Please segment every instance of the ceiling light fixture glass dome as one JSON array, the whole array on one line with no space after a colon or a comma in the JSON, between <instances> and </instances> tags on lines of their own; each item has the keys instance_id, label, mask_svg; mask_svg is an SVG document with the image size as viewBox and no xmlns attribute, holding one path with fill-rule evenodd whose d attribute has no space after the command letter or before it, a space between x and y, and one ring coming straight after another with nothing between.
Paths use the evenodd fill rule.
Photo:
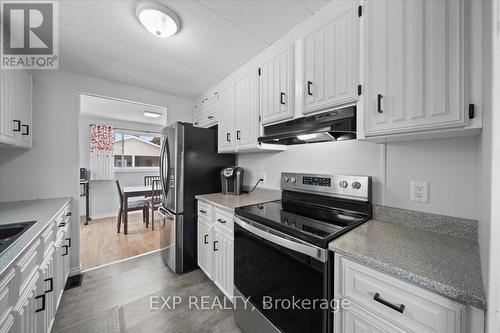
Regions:
<instances>
[{"instance_id":1,"label":"ceiling light fixture glass dome","mask_svg":"<svg viewBox=\"0 0 500 333\"><path fill-rule=\"evenodd\" d=\"M149 1L144 1L136 4L136 16L139 21L147 31L156 36L162 38L167 38L173 35L179 31L181 27L181 23L179 17L170 9L158 3Z\"/></svg>"}]
</instances>

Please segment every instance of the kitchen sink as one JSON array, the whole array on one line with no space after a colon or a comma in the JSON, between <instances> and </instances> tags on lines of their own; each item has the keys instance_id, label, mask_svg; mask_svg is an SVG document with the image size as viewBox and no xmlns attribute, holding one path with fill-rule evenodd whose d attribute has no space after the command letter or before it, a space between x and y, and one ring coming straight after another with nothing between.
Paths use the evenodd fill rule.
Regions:
<instances>
[{"instance_id":1,"label":"kitchen sink","mask_svg":"<svg viewBox=\"0 0 500 333\"><path fill-rule=\"evenodd\" d=\"M28 222L24 222L0 225L0 255L12 244L23 234L32 226L37 222L35 221L30 221Z\"/></svg>"}]
</instances>

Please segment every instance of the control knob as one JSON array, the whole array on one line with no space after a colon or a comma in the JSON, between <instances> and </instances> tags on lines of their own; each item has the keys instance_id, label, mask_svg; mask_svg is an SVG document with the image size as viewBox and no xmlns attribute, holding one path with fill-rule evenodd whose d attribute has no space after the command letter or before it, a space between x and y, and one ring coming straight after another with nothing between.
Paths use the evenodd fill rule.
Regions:
<instances>
[{"instance_id":1,"label":"control knob","mask_svg":"<svg viewBox=\"0 0 500 333\"><path fill-rule=\"evenodd\" d=\"M296 178L295 177L291 177L290 180L290 182L295 183L296 182Z\"/></svg>"},{"instance_id":2,"label":"control knob","mask_svg":"<svg viewBox=\"0 0 500 333\"><path fill-rule=\"evenodd\" d=\"M353 188L356 189L360 189L361 187L361 183L357 182L353 182L352 185Z\"/></svg>"},{"instance_id":3,"label":"control knob","mask_svg":"<svg viewBox=\"0 0 500 333\"><path fill-rule=\"evenodd\" d=\"M289 180L289 179L286 175L284 178L284 182L288 182Z\"/></svg>"},{"instance_id":4,"label":"control knob","mask_svg":"<svg viewBox=\"0 0 500 333\"><path fill-rule=\"evenodd\" d=\"M340 180L339 186L342 188L347 188L348 184L348 182L344 180L342 180L341 182Z\"/></svg>"}]
</instances>

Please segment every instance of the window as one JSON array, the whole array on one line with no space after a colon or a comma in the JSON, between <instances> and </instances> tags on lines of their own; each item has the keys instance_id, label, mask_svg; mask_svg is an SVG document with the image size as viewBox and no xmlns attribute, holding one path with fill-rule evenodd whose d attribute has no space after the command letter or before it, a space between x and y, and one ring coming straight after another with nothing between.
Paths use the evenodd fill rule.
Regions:
<instances>
[{"instance_id":1,"label":"window","mask_svg":"<svg viewBox=\"0 0 500 333\"><path fill-rule=\"evenodd\" d=\"M114 164L115 168L125 168L148 167L156 168L159 167L160 157L160 149L161 137L159 136L142 135L138 133L131 133L120 131L115 131L114 156Z\"/></svg>"}]
</instances>

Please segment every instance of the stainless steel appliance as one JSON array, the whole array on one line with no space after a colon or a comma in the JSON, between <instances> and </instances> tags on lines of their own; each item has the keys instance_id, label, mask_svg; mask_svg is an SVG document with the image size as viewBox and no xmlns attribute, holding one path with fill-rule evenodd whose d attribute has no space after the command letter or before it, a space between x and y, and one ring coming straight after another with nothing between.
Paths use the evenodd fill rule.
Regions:
<instances>
[{"instance_id":1,"label":"stainless steel appliance","mask_svg":"<svg viewBox=\"0 0 500 333\"><path fill-rule=\"evenodd\" d=\"M222 193L228 195L242 195L243 184L244 170L242 167L232 166L234 167L228 167L224 168L221 172L221 179Z\"/></svg>"},{"instance_id":2,"label":"stainless steel appliance","mask_svg":"<svg viewBox=\"0 0 500 333\"><path fill-rule=\"evenodd\" d=\"M331 141L342 141L356 138L356 106L352 106L344 108L304 117L277 124L264 127L264 135L258 138L259 142L271 144L290 145L320 142Z\"/></svg>"},{"instance_id":3,"label":"stainless steel appliance","mask_svg":"<svg viewBox=\"0 0 500 333\"><path fill-rule=\"evenodd\" d=\"M332 275L333 263L328 254L328 243L332 240L370 219L372 215L371 196L371 178L366 176L350 176L291 173L281 173L282 200L248 206L235 209L234 230L234 273L235 295L250 298L250 303L259 311L252 311L252 307L245 307L241 299L236 298L236 310L234 316L236 322L243 332L284 332L288 333L301 332L328 332L332 324L331 310L317 307L313 309L298 309L269 306L269 299L273 305L276 300L308 299L311 303L323 300L331 301Z\"/></svg>"},{"instance_id":4,"label":"stainless steel appliance","mask_svg":"<svg viewBox=\"0 0 500 333\"><path fill-rule=\"evenodd\" d=\"M178 122L164 129L160 157L160 174L163 194L162 203L158 210L162 220L160 224L160 241L162 252L162 257L167 266L176 273L186 272L197 268L197 251L196 204L195 195L200 194L212 193L221 191L220 170L227 165L235 165L235 155L217 154L217 130L213 128L208 129L195 127L188 123Z\"/></svg>"}]
</instances>

